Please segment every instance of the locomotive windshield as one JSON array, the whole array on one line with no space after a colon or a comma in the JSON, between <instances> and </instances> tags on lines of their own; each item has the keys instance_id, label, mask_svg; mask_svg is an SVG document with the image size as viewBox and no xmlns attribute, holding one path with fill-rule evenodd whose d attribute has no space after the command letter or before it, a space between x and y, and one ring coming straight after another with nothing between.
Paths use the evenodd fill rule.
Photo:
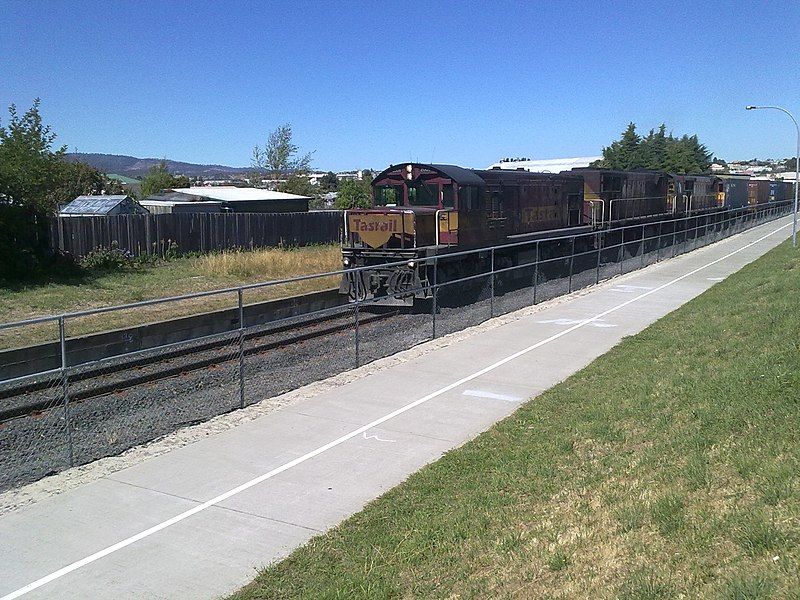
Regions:
<instances>
[{"instance_id":1,"label":"locomotive windshield","mask_svg":"<svg viewBox=\"0 0 800 600\"><path fill-rule=\"evenodd\" d=\"M438 185L427 184L418 180L417 182L409 182L405 185L409 206L434 207L439 206L439 189ZM399 185L375 186L374 199L375 206L404 206L404 185ZM451 207L453 206L453 199L452 186L445 186L450 189L444 191L443 195L447 196L445 204Z\"/></svg>"},{"instance_id":2,"label":"locomotive windshield","mask_svg":"<svg viewBox=\"0 0 800 600\"><path fill-rule=\"evenodd\" d=\"M403 204L403 186L399 185L387 185L383 186L378 186L374 188L374 206L395 206Z\"/></svg>"},{"instance_id":3,"label":"locomotive windshield","mask_svg":"<svg viewBox=\"0 0 800 600\"><path fill-rule=\"evenodd\" d=\"M411 206L438 206L439 202L438 186L434 185L429 185L420 181L415 182L410 182L407 184L408 194L408 204Z\"/></svg>"}]
</instances>

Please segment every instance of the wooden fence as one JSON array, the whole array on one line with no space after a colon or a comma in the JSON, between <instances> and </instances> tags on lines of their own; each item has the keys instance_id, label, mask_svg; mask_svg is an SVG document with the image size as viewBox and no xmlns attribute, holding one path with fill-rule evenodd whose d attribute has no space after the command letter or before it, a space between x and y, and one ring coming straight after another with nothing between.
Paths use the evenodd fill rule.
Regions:
<instances>
[{"instance_id":1,"label":"wooden fence","mask_svg":"<svg viewBox=\"0 0 800 600\"><path fill-rule=\"evenodd\" d=\"M134 255L153 254L162 256L171 249L181 254L193 252L202 253L227 249L283 246L297 246L338 241L341 213L332 211L301 213L204 213L129 215L89 217L55 217L50 222L50 248L81 257L100 247L109 248L115 243L121 249L130 251Z\"/></svg>"}]
</instances>

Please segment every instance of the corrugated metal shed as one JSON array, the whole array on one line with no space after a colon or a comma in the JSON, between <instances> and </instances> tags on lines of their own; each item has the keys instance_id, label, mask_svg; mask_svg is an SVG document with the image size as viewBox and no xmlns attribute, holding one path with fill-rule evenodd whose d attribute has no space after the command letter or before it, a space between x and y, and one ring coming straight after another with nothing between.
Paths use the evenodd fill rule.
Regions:
<instances>
[{"instance_id":1,"label":"corrugated metal shed","mask_svg":"<svg viewBox=\"0 0 800 600\"><path fill-rule=\"evenodd\" d=\"M148 211L142 207L137 203L128 195L113 195L101 196L86 195L78 197L60 209L59 216L101 216L123 214L143 214Z\"/></svg>"}]
</instances>

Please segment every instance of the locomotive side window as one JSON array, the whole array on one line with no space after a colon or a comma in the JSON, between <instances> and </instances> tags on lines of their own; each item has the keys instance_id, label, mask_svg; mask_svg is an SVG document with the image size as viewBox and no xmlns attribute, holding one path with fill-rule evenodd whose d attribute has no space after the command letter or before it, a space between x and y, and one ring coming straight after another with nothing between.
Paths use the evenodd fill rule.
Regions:
<instances>
[{"instance_id":1,"label":"locomotive side window","mask_svg":"<svg viewBox=\"0 0 800 600\"><path fill-rule=\"evenodd\" d=\"M453 184L445 184L442 188L442 206L445 208L455 208L455 194Z\"/></svg>"},{"instance_id":2,"label":"locomotive side window","mask_svg":"<svg viewBox=\"0 0 800 600\"><path fill-rule=\"evenodd\" d=\"M488 218L493 219L499 219L503 217L503 202L502 195L497 191L491 193L488 214Z\"/></svg>"},{"instance_id":3,"label":"locomotive side window","mask_svg":"<svg viewBox=\"0 0 800 600\"><path fill-rule=\"evenodd\" d=\"M478 210L480 208L479 203L479 198L478 189L474 186L460 186L458 192L459 210L466 211Z\"/></svg>"},{"instance_id":4,"label":"locomotive side window","mask_svg":"<svg viewBox=\"0 0 800 600\"><path fill-rule=\"evenodd\" d=\"M608 175L604 174L601 178L601 192L622 192L622 180L621 176Z\"/></svg>"}]
</instances>

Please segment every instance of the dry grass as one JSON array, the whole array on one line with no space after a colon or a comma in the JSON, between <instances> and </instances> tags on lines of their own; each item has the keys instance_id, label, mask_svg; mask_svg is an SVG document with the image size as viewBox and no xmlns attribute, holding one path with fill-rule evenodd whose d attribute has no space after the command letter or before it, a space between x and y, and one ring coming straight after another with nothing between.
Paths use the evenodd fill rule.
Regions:
<instances>
[{"instance_id":1,"label":"dry grass","mask_svg":"<svg viewBox=\"0 0 800 600\"><path fill-rule=\"evenodd\" d=\"M23 320L35 317L131 303L169 296L175 296L324 272L331 272L341 268L341 255L337 245L325 245L300 248L226 252L194 258L182 258L151 266L138 266L119 272L89 274L66 282L51 282L0 289L0 322ZM67 324L68 335L72 336L127 327L236 306L236 294L221 295L88 316L70 320ZM246 291L244 300L246 304L338 287L339 280L334 276ZM0 348L17 347L57 339L57 327L50 323L0 331Z\"/></svg>"},{"instance_id":2,"label":"dry grass","mask_svg":"<svg viewBox=\"0 0 800 600\"><path fill-rule=\"evenodd\" d=\"M262 281L289 278L307 274L335 271L341 269L341 256L337 248L329 246L314 246L301 249L271 249L256 251L239 251L210 254L194 259L194 270L205 277L233 279L244 281Z\"/></svg>"}]
</instances>

